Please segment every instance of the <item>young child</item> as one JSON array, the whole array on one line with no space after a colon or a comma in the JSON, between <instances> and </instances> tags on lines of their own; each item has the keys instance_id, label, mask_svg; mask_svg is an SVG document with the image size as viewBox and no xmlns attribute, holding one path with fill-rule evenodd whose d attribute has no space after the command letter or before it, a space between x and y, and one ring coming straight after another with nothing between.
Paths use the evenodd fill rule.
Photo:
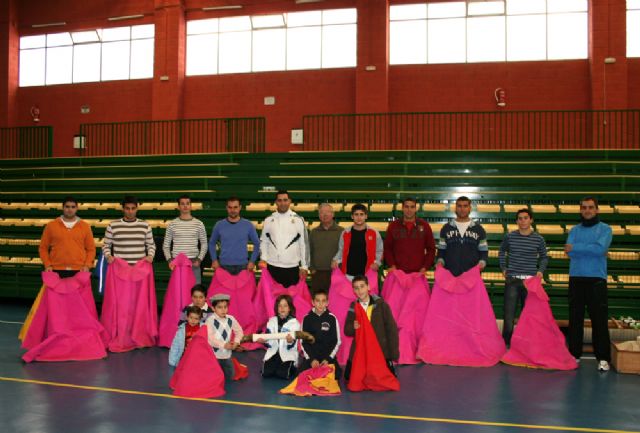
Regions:
<instances>
[{"instance_id":1,"label":"young child","mask_svg":"<svg viewBox=\"0 0 640 433\"><path fill-rule=\"evenodd\" d=\"M242 328L236 319L227 313L229 308L230 296L226 294L216 294L210 299L213 310L213 314L208 317L205 323L207 327L209 344L212 346L217 359L225 374L225 379L229 381L234 379L235 371L232 359L232 351L238 347L243 336L243 332Z\"/></svg>"},{"instance_id":2,"label":"young child","mask_svg":"<svg viewBox=\"0 0 640 433\"><path fill-rule=\"evenodd\" d=\"M312 303L314 308L303 318L302 330L312 335L316 339L314 344L304 341L302 344L304 359L300 367L300 372L321 365L333 364L335 367L335 378L339 380L340 374L340 368L335 358L341 342L338 321L336 317L328 311L328 293L322 289L314 293Z\"/></svg>"},{"instance_id":3,"label":"young child","mask_svg":"<svg viewBox=\"0 0 640 433\"><path fill-rule=\"evenodd\" d=\"M169 365L175 367L176 367L193 336L200 328L203 312L201 308L196 306L189 306L185 308L186 317L186 321L180 324L177 331L170 348L169 355Z\"/></svg>"},{"instance_id":4,"label":"young child","mask_svg":"<svg viewBox=\"0 0 640 433\"><path fill-rule=\"evenodd\" d=\"M183 309L182 315L178 323L180 325L187 321L187 309L192 306L196 306L202 310L201 324L205 324L206 320L213 312L212 310L206 301L206 290L204 286L200 284L196 284L191 290L191 297L192 303L188 306Z\"/></svg>"},{"instance_id":5,"label":"young child","mask_svg":"<svg viewBox=\"0 0 640 433\"><path fill-rule=\"evenodd\" d=\"M393 361L397 361L399 357L399 346L398 329L390 308L387 303L378 296L370 294L370 287L366 276L361 275L353 278L352 286L357 299L351 305L346 318L344 330L345 335L353 337L358 329L362 326L356 319L355 309L358 303L362 306L372 327L385 359L388 367L391 372L396 375L395 369L393 365ZM349 379L351 372L352 363L356 347L356 340L354 337L345 371L345 379Z\"/></svg>"},{"instance_id":6,"label":"young child","mask_svg":"<svg viewBox=\"0 0 640 433\"><path fill-rule=\"evenodd\" d=\"M289 380L296 375L296 368L298 361L298 355L297 342L294 337L289 335L286 339L276 340L267 340L259 339L258 342L265 344L267 348L264 358L262 373L262 377L276 377ZM274 309L275 316L268 319L266 332L271 334L289 332L295 333L300 330L300 324L295 317L296 312L292 297L285 294L277 297L275 302Z\"/></svg>"}]
</instances>

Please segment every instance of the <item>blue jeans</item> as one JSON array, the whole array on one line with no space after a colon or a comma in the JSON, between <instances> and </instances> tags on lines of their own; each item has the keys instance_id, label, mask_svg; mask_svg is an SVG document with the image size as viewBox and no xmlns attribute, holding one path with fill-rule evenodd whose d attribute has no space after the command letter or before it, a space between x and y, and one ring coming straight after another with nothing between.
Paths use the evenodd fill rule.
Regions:
<instances>
[{"instance_id":1,"label":"blue jeans","mask_svg":"<svg viewBox=\"0 0 640 433\"><path fill-rule=\"evenodd\" d=\"M524 306L527 294L527 290L522 279L507 277L505 281L504 297L503 326L502 335L506 345L510 345L511 338L513 333L515 316L518 304L520 304L520 309L524 308Z\"/></svg>"}]
</instances>

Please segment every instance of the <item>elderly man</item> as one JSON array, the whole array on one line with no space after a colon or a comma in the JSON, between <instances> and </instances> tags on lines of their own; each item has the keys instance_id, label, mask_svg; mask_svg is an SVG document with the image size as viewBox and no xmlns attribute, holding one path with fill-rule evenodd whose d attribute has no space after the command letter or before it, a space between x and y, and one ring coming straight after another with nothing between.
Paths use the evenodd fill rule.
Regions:
<instances>
[{"instance_id":1,"label":"elderly man","mask_svg":"<svg viewBox=\"0 0 640 433\"><path fill-rule=\"evenodd\" d=\"M318 212L320 225L312 230L309 237L311 261L311 290L314 292L319 290L328 291L330 287L331 279L331 262L338 250L339 239L344 229L335 222L334 217L334 212L332 206L327 203L324 203L319 206Z\"/></svg>"}]
</instances>

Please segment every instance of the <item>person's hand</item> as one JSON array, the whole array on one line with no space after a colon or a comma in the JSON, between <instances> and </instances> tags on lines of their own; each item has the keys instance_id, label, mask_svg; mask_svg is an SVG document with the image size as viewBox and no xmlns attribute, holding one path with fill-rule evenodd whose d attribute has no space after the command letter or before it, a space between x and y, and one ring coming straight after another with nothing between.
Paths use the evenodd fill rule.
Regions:
<instances>
[{"instance_id":1,"label":"person's hand","mask_svg":"<svg viewBox=\"0 0 640 433\"><path fill-rule=\"evenodd\" d=\"M328 361L327 360L323 360L320 364L321 366L325 366L328 365Z\"/></svg>"},{"instance_id":2,"label":"person's hand","mask_svg":"<svg viewBox=\"0 0 640 433\"><path fill-rule=\"evenodd\" d=\"M286 337L286 340L288 344L291 344L294 340L294 338L290 335L292 334L288 334Z\"/></svg>"},{"instance_id":3,"label":"person's hand","mask_svg":"<svg viewBox=\"0 0 640 433\"><path fill-rule=\"evenodd\" d=\"M374 262L370 267L371 270L376 271L378 270L379 266L378 264Z\"/></svg>"},{"instance_id":4,"label":"person's hand","mask_svg":"<svg viewBox=\"0 0 640 433\"><path fill-rule=\"evenodd\" d=\"M171 271L173 271L176 265L171 261L169 263L168 261L168 266Z\"/></svg>"},{"instance_id":5,"label":"person's hand","mask_svg":"<svg viewBox=\"0 0 640 433\"><path fill-rule=\"evenodd\" d=\"M421 274L425 274L427 270L425 267L421 267L423 268L420 268L418 272Z\"/></svg>"},{"instance_id":6,"label":"person's hand","mask_svg":"<svg viewBox=\"0 0 640 433\"><path fill-rule=\"evenodd\" d=\"M262 338L260 338L255 341L258 343L265 344L266 342L266 340Z\"/></svg>"},{"instance_id":7,"label":"person's hand","mask_svg":"<svg viewBox=\"0 0 640 433\"><path fill-rule=\"evenodd\" d=\"M398 268L394 265L393 265L388 268L388 273L391 273L396 271L397 269Z\"/></svg>"},{"instance_id":8,"label":"person's hand","mask_svg":"<svg viewBox=\"0 0 640 433\"><path fill-rule=\"evenodd\" d=\"M262 260L260 261L259 262L259 268L264 269L268 268L267 267L267 262Z\"/></svg>"},{"instance_id":9,"label":"person's hand","mask_svg":"<svg viewBox=\"0 0 640 433\"><path fill-rule=\"evenodd\" d=\"M537 277L541 279L543 278L543 273L541 272L537 272L536 274L536 278Z\"/></svg>"},{"instance_id":10,"label":"person's hand","mask_svg":"<svg viewBox=\"0 0 640 433\"><path fill-rule=\"evenodd\" d=\"M435 268L439 268L444 267L443 263L441 262L437 262L435 266L437 267Z\"/></svg>"},{"instance_id":11,"label":"person's hand","mask_svg":"<svg viewBox=\"0 0 640 433\"><path fill-rule=\"evenodd\" d=\"M194 261L193 259L192 265L195 267L200 267L201 263L201 260L199 259L195 259Z\"/></svg>"},{"instance_id":12,"label":"person's hand","mask_svg":"<svg viewBox=\"0 0 640 433\"><path fill-rule=\"evenodd\" d=\"M331 264L331 268L333 269L337 269L339 264L338 263L337 261L333 260L332 260Z\"/></svg>"},{"instance_id":13,"label":"person's hand","mask_svg":"<svg viewBox=\"0 0 640 433\"><path fill-rule=\"evenodd\" d=\"M502 273L504 277L505 275L505 278L507 274L507 270L503 270Z\"/></svg>"},{"instance_id":14,"label":"person's hand","mask_svg":"<svg viewBox=\"0 0 640 433\"><path fill-rule=\"evenodd\" d=\"M84 266L80 268L80 272L87 272L89 271L89 267L88 266Z\"/></svg>"},{"instance_id":15,"label":"person's hand","mask_svg":"<svg viewBox=\"0 0 640 433\"><path fill-rule=\"evenodd\" d=\"M219 268L220 265L218 260L214 260L212 263L211 267L215 270Z\"/></svg>"},{"instance_id":16,"label":"person's hand","mask_svg":"<svg viewBox=\"0 0 640 433\"><path fill-rule=\"evenodd\" d=\"M571 252L573 248L572 244L565 244L564 248L564 252L567 253Z\"/></svg>"},{"instance_id":17,"label":"person's hand","mask_svg":"<svg viewBox=\"0 0 640 433\"><path fill-rule=\"evenodd\" d=\"M306 279L308 272L308 271L309 270L300 268L299 272L300 278L305 279Z\"/></svg>"},{"instance_id":18,"label":"person's hand","mask_svg":"<svg viewBox=\"0 0 640 433\"><path fill-rule=\"evenodd\" d=\"M154 258L153 256L146 256L145 259L148 263L152 263Z\"/></svg>"},{"instance_id":19,"label":"person's hand","mask_svg":"<svg viewBox=\"0 0 640 433\"><path fill-rule=\"evenodd\" d=\"M313 359L315 360L312 360L311 365L312 368L317 368L320 364L317 360Z\"/></svg>"},{"instance_id":20,"label":"person's hand","mask_svg":"<svg viewBox=\"0 0 640 433\"><path fill-rule=\"evenodd\" d=\"M486 267L486 263L482 261L481 260L478 264L480 270L482 270Z\"/></svg>"},{"instance_id":21,"label":"person's hand","mask_svg":"<svg viewBox=\"0 0 640 433\"><path fill-rule=\"evenodd\" d=\"M255 264L253 262L249 262L247 265L247 270L252 272L255 271Z\"/></svg>"},{"instance_id":22,"label":"person's hand","mask_svg":"<svg viewBox=\"0 0 640 433\"><path fill-rule=\"evenodd\" d=\"M45 271L48 272L54 271L53 270L52 266L47 266L49 267L45 267Z\"/></svg>"},{"instance_id":23,"label":"person's hand","mask_svg":"<svg viewBox=\"0 0 640 433\"><path fill-rule=\"evenodd\" d=\"M360 325L358 321L356 320L354 320L354 329L359 329L360 327Z\"/></svg>"},{"instance_id":24,"label":"person's hand","mask_svg":"<svg viewBox=\"0 0 640 433\"><path fill-rule=\"evenodd\" d=\"M105 256L108 264L114 263L112 262L116 259L113 256L109 255L110 256Z\"/></svg>"}]
</instances>

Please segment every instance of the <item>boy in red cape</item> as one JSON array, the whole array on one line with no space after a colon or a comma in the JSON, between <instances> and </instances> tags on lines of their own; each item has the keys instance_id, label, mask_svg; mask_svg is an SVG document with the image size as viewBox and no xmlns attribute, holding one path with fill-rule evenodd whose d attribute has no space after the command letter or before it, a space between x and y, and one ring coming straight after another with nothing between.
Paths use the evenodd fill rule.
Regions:
<instances>
[{"instance_id":1,"label":"boy in red cape","mask_svg":"<svg viewBox=\"0 0 640 433\"><path fill-rule=\"evenodd\" d=\"M170 381L170 386L174 391L174 395L193 398L211 398L223 396L225 392L224 385L225 379L224 374L208 341L208 334L206 326L201 326L199 330L192 338Z\"/></svg>"},{"instance_id":2,"label":"boy in red cape","mask_svg":"<svg viewBox=\"0 0 640 433\"><path fill-rule=\"evenodd\" d=\"M344 332L348 336L355 336L345 372L349 391L360 391L364 390L379 391L397 391L401 388L393 366L393 361L397 361L399 357L399 343L397 326L389 306L380 297L370 294L368 281L365 276L357 276L353 278L352 284L357 300L353 302L347 315Z\"/></svg>"}]
</instances>

